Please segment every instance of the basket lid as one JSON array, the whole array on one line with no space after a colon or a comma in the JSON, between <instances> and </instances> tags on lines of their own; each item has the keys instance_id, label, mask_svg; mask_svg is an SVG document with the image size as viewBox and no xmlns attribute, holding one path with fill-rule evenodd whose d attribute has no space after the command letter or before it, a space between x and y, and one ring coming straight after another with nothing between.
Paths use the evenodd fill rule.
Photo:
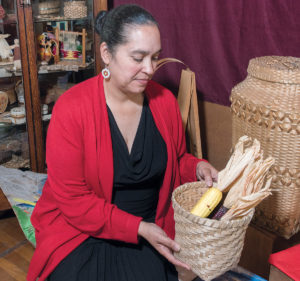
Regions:
<instances>
[{"instance_id":1,"label":"basket lid","mask_svg":"<svg viewBox=\"0 0 300 281\"><path fill-rule=\"evenodd\" d=\"M300 58L293 57L277 56L265 56L251 59L247 70L248 74L256 78L268 81L287 84L300 84Z\"/></svg>"}]
</instances>

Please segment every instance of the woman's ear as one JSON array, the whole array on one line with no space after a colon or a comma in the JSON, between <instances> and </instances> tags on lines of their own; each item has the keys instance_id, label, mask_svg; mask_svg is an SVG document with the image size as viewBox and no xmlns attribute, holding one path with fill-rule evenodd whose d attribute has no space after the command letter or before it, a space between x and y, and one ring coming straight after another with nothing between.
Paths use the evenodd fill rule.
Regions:
<instances>
[{"instance_id":1,"label":"woman's ear","mask_svg":"<svg viewBox=\"0 0 300 281\"><path fill-rule=\"evenodd\" d=\"M100 51L101 57L105 65L109 65L110 62L112 57L107 45L106 42L102 42L100 45Z\"/></svg>"}]
</instances>

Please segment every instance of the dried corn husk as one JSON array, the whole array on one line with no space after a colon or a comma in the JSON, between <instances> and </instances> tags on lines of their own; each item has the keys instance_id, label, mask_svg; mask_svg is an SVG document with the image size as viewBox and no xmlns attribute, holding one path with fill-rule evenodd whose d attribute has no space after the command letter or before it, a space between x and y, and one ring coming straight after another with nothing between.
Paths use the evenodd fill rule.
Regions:
<instances>
[{"instance_id":1,"label":"dried corn husk","mask_svg":"<svg viewBox=\"0 0 300 281\"><path fill-rule=\"evenodd\" d=\"M259 151L259 155L256 159L252 159L248 166L246 167L241 175L234 185L229 191L223 204L225 208L230 210L221 218L222 220L229 219L239 218L246 215L254 208L265 198L271 194L270 188L272 177L270 177L265 181L267 173L275 161L274 158L270 157L264 160L263 159L263 153Z\"/></svg>"},{"instance_id":2,"label":"dried corn husk","mask_svg":"<svg viewBox=\"0 0 300 281\"><path fill-rule=\"evenodd\" d=\"M265 182L265 178L270 168L274 163L274 158L270 157L264 160L259 141L255 139L253 141L249 136L244 136L239 139L236 145L233 153L224 170L219 173L218 180L218 188L222 191L229 191L224 201L223 205L213 217L215 219L231 219L243 216L249 214L250 210L256 206L265 198L271 194L271 191L269 190L272 178L270 178Z\"/></svg>"},{"instance_id":3,"label":"dried corn husk","mask_svg":"<svg viewBox=\"0 0 300 281\"><path fill-rule=\"evenodd\" d=\"M248 136L242 136L237 143L235 147L234 152L231 157L226 166L223 170L219 172L218 178L218 182L217 186L220 191L225 192L232 188L232 186L236 185L240 178L245 168L255 159L260 156L260 143L256 140L252 141Z\"/></svg>"},{"instance_id":4,"label":"dried corn husk","mask_svg":"<svg viewBox=\"0 0 300 281\"><path fill-rule=\"evenodd\" d=\"M226 213L222 216L221 220L228 220L232 219L239 218L246 216L264 199L270 195L271 195L270 187L272 179L272 177L270 177L267 181L265 187L257 192L237 198L236 202Z\"/></svg>"},{"instance_id":5,"label":"dried corn husk","mask_svg":"<svg viewBox=\"0 0 300 281\"><path fill-rule=\"evenodd\" d=\"M245 169L236 182L229 191L223 204L226 208L230 209L235 203L240 196L244 196L252 194L257 192L262 189L264 183L264 179L267 172L274 163L274 158L270 157L265 160L261 159L264 157L261 152L258 159L253 159Z\"/></svg>"}]
</instances>

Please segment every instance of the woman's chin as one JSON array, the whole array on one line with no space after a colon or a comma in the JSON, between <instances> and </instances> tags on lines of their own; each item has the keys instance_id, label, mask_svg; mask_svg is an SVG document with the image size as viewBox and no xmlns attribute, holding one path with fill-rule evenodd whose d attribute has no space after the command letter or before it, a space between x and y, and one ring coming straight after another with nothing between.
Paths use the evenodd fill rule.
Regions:
<instances>
[{"instance_id":1,"label":"woman's chin","mask_svg":"<svg viewBox=\"0 0 300 281\"><path fill-rule=\"evenodd\" d=\"M135 94L139 94L143 92L144 92L144 91L146 88L147 84L145 85L140 85L131 89L130 90L131 93Z\"/></svg>"}]
</instances>

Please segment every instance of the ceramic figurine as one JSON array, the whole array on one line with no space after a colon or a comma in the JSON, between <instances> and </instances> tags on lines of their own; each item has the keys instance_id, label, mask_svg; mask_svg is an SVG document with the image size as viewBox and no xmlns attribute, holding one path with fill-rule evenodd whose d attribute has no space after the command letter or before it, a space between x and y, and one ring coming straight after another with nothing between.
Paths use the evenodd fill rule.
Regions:
<instances>
[{"instance_id":1,"label":"ceramic figurine","mask_svg":"<svg viewBox=\"0 0 300 281\"><path fill-rule=\"evenodd\" d=\"M2 60L13 60L13 55L12 48L8 43L6 40L6 38L10 36L10 34L0 34L0 56Z\"/></svg>"},{"instance_id":2,"label":"ceramic figurine","mask_svg":"<svg viewBox=\"0 0 300 281\"><path fill-rule=\"evenodd\" d=\"M49 62L53 57L55 62L58 62L59 58L58 51L59 53L59 45L57 41L57 40L49 38L48 34L45 32L38 36L38 52L39 58L42 62L43 61Z\"/></svg>"}]
</instances>

